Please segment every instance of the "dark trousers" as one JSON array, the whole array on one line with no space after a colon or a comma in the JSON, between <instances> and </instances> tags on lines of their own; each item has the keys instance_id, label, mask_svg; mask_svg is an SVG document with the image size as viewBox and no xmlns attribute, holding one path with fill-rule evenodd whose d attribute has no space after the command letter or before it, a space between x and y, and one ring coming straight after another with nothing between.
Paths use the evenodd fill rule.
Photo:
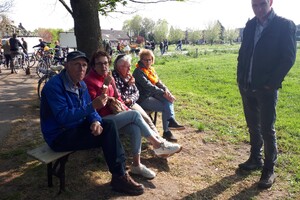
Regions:
<instances>
[{"instance_id":1,"label":"dark trousers","mask_svg":"<svg viewBox=\"0 0 300 200\"><path fill-rule=\"evenodd\" d=\"M54 151L73 151L89 149L93 148L102 147L103 153L110 172L114 175L121 176L125 174L125 153L119 138L119 135L115 124L113 120L103 120L103 125L102 123L103 131L99 136L94 136L91 132L90 128L90 124L86 122L75 128L67 130L57 137L51 146Z\"/></svg>"},{"instance_id":2,"label":"dark trousers","mask_svg":"<svg viewBox=\"0 0 300 200\"><path fill-rule=\"evenodd\" d=\"M278 96L278 90L268 90L264 89L258 90L246 90L240 87L240 92L242 99L244 111L245 116L250 135L251 154L250 156L255 159L262 159L262 147L264 144L264 153L265 157L264 162L264 168L270 170L274 170L274 166L276 162L277 158L277 147L275 127L276 115L276 107Z\"/></svg>"}]
</instances>

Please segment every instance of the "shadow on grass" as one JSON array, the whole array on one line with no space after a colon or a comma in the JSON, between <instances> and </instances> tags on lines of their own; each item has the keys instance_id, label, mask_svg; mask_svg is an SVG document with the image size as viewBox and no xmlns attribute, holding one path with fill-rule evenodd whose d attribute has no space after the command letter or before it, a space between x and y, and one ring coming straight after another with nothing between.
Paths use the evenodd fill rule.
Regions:
<instances>
[{"instance_id":1,"label":"shadow on grass","mask_svg":"<svg viewBox=\"0 0 300 200\"><path fill-rule=\"evenodd\" d=\"M225 177L220 180L214 184L200 191L191 194L181 199L183 200L198 199L208 200L217 198L220 195L225 191L230 188L235 184L243 180L248 177L251 173L243 172L236 170L236 173ZM237 194L229 198L231 200L251 199L256 196L262 191L257 188L257 184L253 184L252 186L241 191Z\"/></svg>"}]
</instances>

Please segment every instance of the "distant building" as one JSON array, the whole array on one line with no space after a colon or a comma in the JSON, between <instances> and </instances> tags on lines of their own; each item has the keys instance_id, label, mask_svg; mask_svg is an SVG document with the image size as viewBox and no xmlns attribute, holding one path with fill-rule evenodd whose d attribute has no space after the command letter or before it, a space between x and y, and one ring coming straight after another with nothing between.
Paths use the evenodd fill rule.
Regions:
<instances>
[{"instance_id":1,"label":"distant building","mask_svg":"<svg viewBox=\"0 0 300 200\"><path fill-rule=\"evenodd\" d=\"M117 30L109 29L110 30L103 29L102 31L101 29L102 36L102 40L108 40L110 41L112 46L115 47L117 46L118 42L122 43L123 44L130 44L130 38L125 31L121 30Z\"/></svg>"},{"instance_id":2,"label":"distant building","mask_svg":"<svg viewBox=\"0 0 300 200\"><path fill-rule=\"evenodd\" d=\"M125 31L119 30L112 30L114 29L107 30L103 29L102 31L101 29L102 36L102 40L105 41L109 41L111 46L111 47L116 48L119 42L124 45L130 44L130 38ZM68 31L70 32L60 32L59 34L59 38L61 46L72 48L77 48L76 38L73 31Z\"/></svg>"}]
</instances>

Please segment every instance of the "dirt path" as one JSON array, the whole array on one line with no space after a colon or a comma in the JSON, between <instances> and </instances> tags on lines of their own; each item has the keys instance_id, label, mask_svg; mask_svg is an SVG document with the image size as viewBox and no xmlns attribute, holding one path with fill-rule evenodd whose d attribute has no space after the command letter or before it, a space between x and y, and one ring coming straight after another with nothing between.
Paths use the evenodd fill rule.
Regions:
<instances>
[{"instance_id":1,"label":"dirt path","mask_svg":"<svg viewBox=\"0 0 300 200\"><path fill-rule=\"evenodd\" d=\"M18 74L11 74L9 69L4 68L1 65L2 71L0 74L0 117L0 146L5 138L11 131L11 125L14 120L16 120L25 114L25 111L28 106L28 102L32 100L36 95L36 87L38 79L36 75L32 73L32 75L26 76L24 71L20 70Z\"/></svg>"}]
</instances>

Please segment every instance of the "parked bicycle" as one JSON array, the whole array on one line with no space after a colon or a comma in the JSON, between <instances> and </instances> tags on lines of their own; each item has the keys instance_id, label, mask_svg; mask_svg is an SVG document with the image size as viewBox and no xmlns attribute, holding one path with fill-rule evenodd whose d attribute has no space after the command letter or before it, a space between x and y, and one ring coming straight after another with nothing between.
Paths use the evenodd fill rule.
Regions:
<instances>
[{"instance_id":1,"label":"parked bicycle","mask_svg":"<svg viewBox=\"0 0 300 200\"><path fill-rule=\"evenodd\" d=\"M65 68L64 67L63 65L52 65L48 68L50 69L45 69L45 71L42 71L43 76L39 79L38 84L37 91L39 99L41 98L41 93L44 86L48 81L51 78L56 75Z\"/></svg>"},{"instance_id":2,"label":"parked bicycle","mask_svg":"<svg viewBox=\"0 0 300 200\"><path fill-rule=\"evenodd\" d=\"M36 61L36 60L35 56L31 53L32 54L25 54L24 57L24 61L25 65L29 68L31 68L35 65Z\"/></svg>"},{"instance_id":3,"label":"parked bicycle","mask_svg":"<svg viewBox=\"0 0 300 200\"><path fill-rule=\"evenodd\" d=\"M53 54L50 50L50 49L46 51L44 51L42 55L38 61L37 67L36 68L36 72L37 74L40 78L44 76L44 72L46 72L50 67L53 63Z\"/></svg>"},{"instance_id":4,"label":"parked bicycle","mask_svg":"<svg viewBox=\"0 0 300 200\"><path fill-rule=\"evenodd\" d=\"M11 63L10 64L13 71L12 70L12 74L14 71L14 73L18 73L21 68L23 68L25 70L23 63L23 58L22 54L17 54L13 56L12 59Z\"/></svg>"}]
</instances>

